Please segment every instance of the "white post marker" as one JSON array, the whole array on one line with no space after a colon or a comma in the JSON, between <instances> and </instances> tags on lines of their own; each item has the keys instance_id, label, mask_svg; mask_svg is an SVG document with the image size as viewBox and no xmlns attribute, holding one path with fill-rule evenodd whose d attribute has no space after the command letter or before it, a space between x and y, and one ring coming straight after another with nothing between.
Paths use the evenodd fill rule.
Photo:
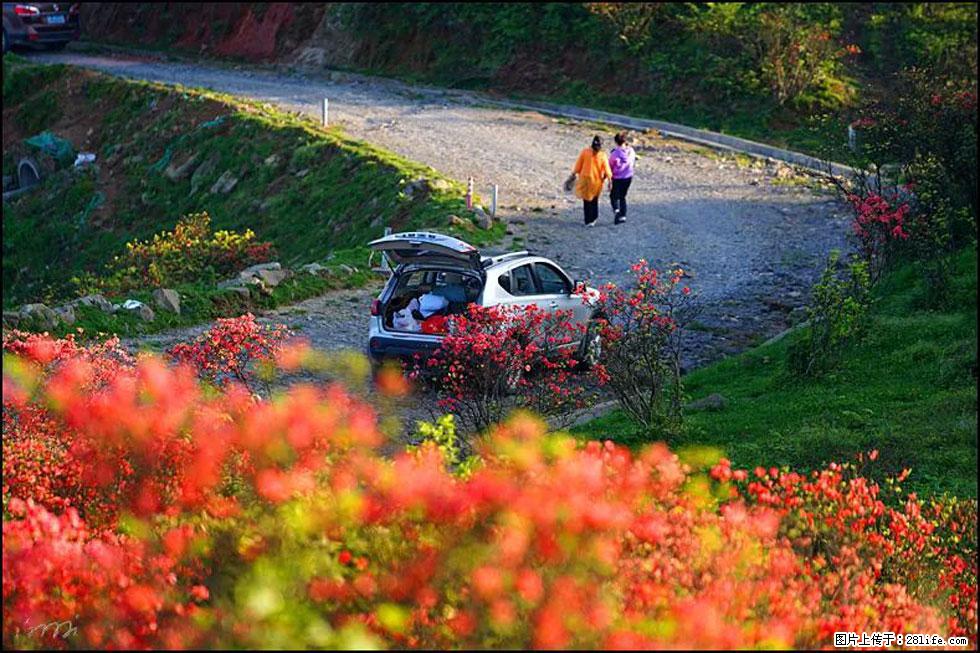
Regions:
<instances>
[{"instance_id":1,"label":"white post marker","mask_svg":"<svg viewBox=\"0 0 980 653\"><path fill-rule=\"evenodd\" d=\"M467 209L472 210L473 206L473 197L474 181L472 177L469 177L468 182L466 196L466 203Z\"/></svg>"},{"instance_id":2,"label":"white post marker","mask_svg":"<svg viewBox=\"0 0 980 653\"><path fill-rule=\"evenodd\" d=\"M322 126L327 127L328 125L329 102L328 98L324 97L322 101Z\"/></svg>"},{"instance_id":3,"label":"white post marker","mask_svg":"<svg viewBox=\"0 0 980 653\"><path fill-rule=\"evenodd\" d=\"M849 125L847 130L848 134L848 140L849 148L853 151L857 151L857 135L853 125Z\"/></svg>"},{"instance_id":4,"label":"white post marker","mask_svg":"<svg viewBox=\"0 0 980 653\"><path fill-rule=\"evenodd\" d=\"M498 204L498 185L494 184L492 188L491 218L495 218L495 216Z\"/></svg>"}]
</instances>

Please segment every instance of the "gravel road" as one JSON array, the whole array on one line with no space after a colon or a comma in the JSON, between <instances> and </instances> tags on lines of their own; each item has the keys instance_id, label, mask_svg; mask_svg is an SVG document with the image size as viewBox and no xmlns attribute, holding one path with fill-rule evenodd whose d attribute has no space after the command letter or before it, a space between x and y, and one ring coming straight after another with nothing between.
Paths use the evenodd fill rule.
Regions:
<instances>
[{"instance_id":1,"label":"gravel road","mask_svg":"<svg viewBox=\"0 0 980 653\"><path fill-rule=\"evenodd\" d=\"M843 208L832 195L778 179L775 168L740 166L733 159L709 156L677 141L641 136L637 174L629 194L629 222L614 227L608 202L601 205L598 226L585 230L580 202L560 188L578 153L602 127L550 118L533 112L504 110L482 103L479 94L411 86L394 81L340 73L310 75L226 65L177 63L145 57L67 53L31 55L35 59L83 66L122 76L206 88L269 102L286 109L319 116L321 97L330 98L330 119L350 133L428 165L455 179L475 178L477 192L487 198L492 183L500 186L500 217L509 222L512 241L558 261L575 277L589 278L593 284L625 280L628 264L642 257L659 267L679 263L688 273L690 286L702 297L705 309L692 336L686 364L693 366L739 350L788 326L793 309L802 305L829 249L845 247L846 220ZM277 312L274 316L303 329L317 347L364 347L367 290L326 295ZM149 340L157 343L182 336L184 331ZM602 134L611 144L612 131Z\"/></svg>"}]
</instances>

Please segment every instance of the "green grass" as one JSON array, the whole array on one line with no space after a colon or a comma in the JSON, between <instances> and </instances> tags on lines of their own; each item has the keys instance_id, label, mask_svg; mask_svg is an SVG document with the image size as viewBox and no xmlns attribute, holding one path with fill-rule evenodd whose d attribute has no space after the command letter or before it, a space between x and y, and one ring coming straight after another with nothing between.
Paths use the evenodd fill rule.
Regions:
<instances>
[{"instance_id":1,"label":"green grass","mask_svg":"<svg viewBox=\"0 0 980 653\"><path fill-rule=\"evenodd\" d=\"M880 284L867 337L844 352L843 363L837 371L817 380L797 380L785 371L786 350L799 334L693 372L685 378L686 390L694 400L718 392L729 401L723 410L687 413L685 435L669 443L676 448L700 444L719 448L740 468L787 466L800 470L816 468L827 462L848 459L859 452L878 448L881 456L868 471L877 478L909 466L913 472L907 487L927 494L947 492L964 497L977 497L977 387L976 383L977 287L977 261L975 248L956 257L952 307L944 310L927 310L923 285L911 266L895 272ZM618 410L574 430L583 437L608 438L635 446L647 441Z\"/></svg>"},{"instance_id":2,"label":"green grass","mask_svg":"<svg viewBox=\"0 0 980 653\"><path fill-rule=\"evenodd\" d=\"M96 274L133 239L143 239L172 228L180 215L205 210L210 213L214 229L253 230L259 239L273 242L284 266L324 260L328 255L348 257L358 268L367 266L366 242L383 234L385 226L397 230L427 228L456 235L478 246L503 236L502 224L488 230L447 227L449 214L465 215L465 185L441 177L436 171L344 134L336 128L324 129L315 121L260 104L208 91L124 80L68 67L55 76L42 66L5 65L5 107L17 111L58 93L71 93L72 116L87 115L92 124L91 149L97 153L98 170L78 171L63 168L47 178L40 189L4 207L3 238L4 307L31 301L58 302L74 294L72 279L86 272ZM173 182L164 173L171 162L181 162L193 155L212 163L207 173ZM401 191L405 184L420 177L443 180L446 187L409 198ZM210 194L211 185L226 171L240 180L228 194ZM52 124L33 124L25 136L41 129L64 130L70 117L50 116Z\"/></svg>"}]
</instances>

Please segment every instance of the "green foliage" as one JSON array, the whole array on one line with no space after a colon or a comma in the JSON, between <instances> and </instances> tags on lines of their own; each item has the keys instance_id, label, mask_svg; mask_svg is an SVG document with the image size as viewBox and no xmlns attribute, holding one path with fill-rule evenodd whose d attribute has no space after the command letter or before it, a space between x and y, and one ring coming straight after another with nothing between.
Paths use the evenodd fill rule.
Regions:
<instances>
[{"instance_id":1,"label":"green foliage","mask_svg":"<svg viewBox=\"0 0 980 653\"><path fill-rule=\"evenodd\" d=\"M62 114L60 102L54 93L49 91L45 91L34 95L30 100L23 103L19 108L16 115L17 124L26 134L34 134L41 131L48 125L58 120Z\"/></svg>"},{"instance_id":2,"label":"green foliage","mask_svg":"<svg viewBox=\"0 0 980 653\"><path fill-rule=\"evenodd\" d=\"M502 236L502 224L488 231L444 227L449 214L465 215L464 187L457 183L406 198L400 188L416 178L439 179L439 173L372 145L349 138L335 128L323 130L315 121L216 93L125 80L73 70L71 90L77 111L97 118L92 139L99 160L89 173L64 171L46 179L41 189L4 206L3 241L4 306L37 300L57 302L74 294L71 278L100 273L107 262L125 252L126 242L149 239L179 216L207 210L215 229L243 233L251 228L258 240L272 242L285 266L317 261L343 250L358 251L354 266L364 267L368 259L363 244L381 235L386 225L396 229L430 228L458 235L479 246ZM191 175L168 177L167 168L178 166L197 154ZM239 180L229 192L210 191L225 172ZM56 80L34 92L66 92L66 87ZM98 192L107 198L102 208L86 210ZM15 101L4 107L16 111L20 104ZM66 216L84 216L84 220L66 220Z\"/></svg>"},{"instance_id":3,"label":"green foliage","mask_svg":"<svg viewBox=\"0 0 980 653\"><path fill-rule=\"evenodd\" d=\"M674 440L677 447L694 444L720 448L735 464L745 467L790 465L803 471L877 447L881 452L876 478L910 467L914 471L907 484L910 490L933 495L949 492L961 497L977 497L977 251L971 248L954 255L950 261L950 303L943 311L922 309L928 290L917 266L909 263L883 278L874 290L875 298L864 338L843 348L838 368L818 378L797 378L787 373L786 357L802 332L697 370L685 376L685 389L695 400L717 392L728 400L725 408L718 411L694 411L685 413L686 430ZM605 437L634 446L648 442L650 438L635 428L625 415L618 411L573 429L583 437Z\"/></svg>"},{"instance_id":4,"label":"green foliage","mask_svg":"<svg viewBox=\"0 0 980 653\"><path fill-rule=\"evenodd\" d=\"M466 445L465 441L457 434L453 415L448 413L441 416L434 422L419 421L416 430L417 434L416 443L405 448L410 452L415 452L428 443L435 445L442 455L447 468L454 470L455 474L461 477L468 477L477 467L480 463L480 457L476 455L463 455L463 449Z\"/></svg>"},{"instance_id":5,"label":"green foliage","mask_svg":"<svg viewBox=\"0 0 980 653\"><path fill-rule=\"evenodd\" d=\"M150 240L127 243L125 253L114 258L107 267L107 274L91 283L79 288L79 294L101 291L110 295L147 287L160 287L206 280L219 280L254 264L268 261L275 255L270 243L255 242L255 233L248 229L244 233L222 230L212 232L208 212L186 215L179 219L173 231L157 233Z\"/></svg>"},{"instance_id":6,"label":"green foliage","mask_svg":"<svg viewBox=\"0 0 980 653\"><path fill-rule=\"evenodd\" d=\"M835 250L830 254L820 279L812 288L812 298L807 310L808 326L802 338L788 350L787 366L792 373L803 376L817 375L833 368L838 362L841 351L846 345L859 339L866 327L866 319L870 301L870 279L867 262L854 259L845 266L839 266L840 252Z\"/></svg>"}]
</instances>

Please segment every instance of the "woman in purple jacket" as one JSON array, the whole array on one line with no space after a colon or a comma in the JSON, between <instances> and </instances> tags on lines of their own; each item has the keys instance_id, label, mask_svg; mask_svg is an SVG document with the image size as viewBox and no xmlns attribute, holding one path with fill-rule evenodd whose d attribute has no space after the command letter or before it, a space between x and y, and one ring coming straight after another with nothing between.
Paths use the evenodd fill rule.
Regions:
<instances>
[{"instance_id":1,"label":"woman in purple jacket","mask_svg":"<svg viewBox=\"0 0 980 653\"><path fill-rule=\"evenodd\" d=\"M610 198L614 214L614 224L622 224L626 219L627 207L626 196L633 177L636 157L635 152L628 142L627 133L623 131L616 134L614 140L617 145L612 151L609 158L609 162L612 172L612 185L610 191Z\"/></svg>"}]
</instances>

